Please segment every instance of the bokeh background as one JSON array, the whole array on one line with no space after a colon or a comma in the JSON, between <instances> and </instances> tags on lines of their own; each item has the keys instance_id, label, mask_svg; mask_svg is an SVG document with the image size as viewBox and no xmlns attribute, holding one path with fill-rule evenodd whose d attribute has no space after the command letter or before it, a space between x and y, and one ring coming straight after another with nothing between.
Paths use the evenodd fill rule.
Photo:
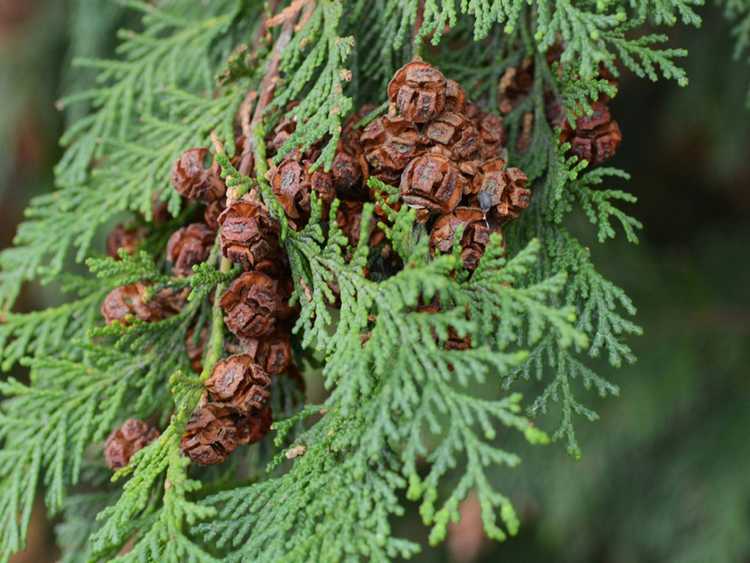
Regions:
<instances>
[{"instance_id":1,"label":"bokeh background","mask_svg":"<svg viewBox=\"0 0 750 563\"><path fill-rule=\"evenodd\" d=\"M646 226L636 247L617 240L602 247L592 242L592 251L601 269L634 298L645 335L631 341L640 361L617 371L603 365L598 368L621 387L620 397L600 400L592 393L590 402L602 416L598 422L578 425L583 459L573 460L561 445L524 449L522 469L495 475L510 493L523 519L520 535L501 545L483 541L477 506L470 500L464 504L462 524L454 527L445 546L424 551L418 561L505 561L513 563L750 563L750 213L750 65L733 59L730 26L715 5L703 8L704 26L700 29L675 29L672 43L688 48L689 87L681 88L666 82L654 84L625 74L613 110L626 139L613 163L633 174L628 189L640 198L633 212ZM55 100L72 84L80 85L93 78L69 65L74 57L111 55L116 44L115 29L127 24L127 17L113 2L102 0L0 0L0 248L9 245L28 199L51 188L54 163L61 156L57 140L71 116L56 111ZM13 561L43 562L56 560L53 526L39 509L34 515L29 549ZM18 307L24 310L42 307L50 300L42 288L29 288ZM415 512L397 524L408 537L427 540ZM95 10L78 8L93 2L101 5Z\"/></svg>"}]
</instances>

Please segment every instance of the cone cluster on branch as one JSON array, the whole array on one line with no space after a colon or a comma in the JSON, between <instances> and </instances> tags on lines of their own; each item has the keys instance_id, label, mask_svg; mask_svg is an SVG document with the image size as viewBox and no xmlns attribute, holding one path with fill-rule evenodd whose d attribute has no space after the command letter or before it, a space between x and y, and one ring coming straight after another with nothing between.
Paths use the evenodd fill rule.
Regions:
<instances>
[{"instance_id":1,"label":"cone cluster on branch","mask_svg":"<svg viewBox=\"0 0 750 563\"><path fill-rule=\"evenodd\" d=\"M547 121L551 127L560 129L560 142L571 144L570 153L588 161L592 166L602 164L614 156L622 140L622 135L618 123L611 116L608 105L610 99L603 94L591 104L591 113L579 116L572 125L566 117L560 98L548 89L544 94ZM502 114L507 115L517 108L530 94L534 86L534 61L530 58L525 58L520 64L506 69L499 81L498 88L499 107ZM532 111L527 111L522 117L522 128L517 148L523 152L530 147L534 118ZM563 50L559 45L549 50L546 57L549 64L559 61ZM617 79L602 65L599 69L599 78L610 82L613 86L617 86Z\"/></svg>"},{"instance_id":2,"label":"cone cluster on branch","mask_svg":"<svg viewBox=\"0 0 750 563\"><path fill-rule=\"evenodd\" d=\"M193 275L193 267L209 259L215 246L220 254L244 270L218 298L229 333L224 349L234 351L231 355L219 361L205 382L205 392L200 404L190 418L181 441L182 451L195 462L206 465L220 463L240 445L257 442L266 435L273 423L270 403L271 377L287 373L299 377L292 363L291 326L294 311L288 304L292 290L290 272L279 241L280 226L253 191L239 200L227 201L227 188L216 162L211 161L207 149L188 149L174 164L172 182L178 195L203 207L203 222L191 223L175 231L169 238L165 251L167 269L175 278ZM103 302L101 311L107 323L157 322L178 313L185 304L187 295L140 282L114 289ZM194 372L202 373L209 332L206 327L194 327L188 331L185 341L186 358ZM139 231L118 227L108 238L108 251L114 258L120 248L132 253L142 239ZM113 435L105 450L108 465L112 467L126 465L132 453L120 455L117 462L110 462L110 450L122 449L135 439L121 433ZM232 163L252 172L252 158L238 156ZM237 147L242 151L241 137Z\"/></svg>"},{"instance_id":3,"label":"cone cluster on branch","mask_svg":"<svg viewBox=\"0 0 750 563\"><path fill-rule=\"evenodd\" d=\"M127 465L134 454L159 437L159 432L157 429L146 422L138 419L128 419L119 427L112 431L105 443L105 461L108 467L113 470L121 469Z\"/></svg>"},{"instance_id":4,"label":"cone cluster on branch","mask_svg":"<svg viewBox=\"0 0 750 563\"><path fill-rule=\"evenodd\" d=\"M458 229L464 229L460 243L465 267L470 270L475 269L493 232L499 232L504 224L518 217L521 211L529 205L531 193L526 186L527 177L520 169L507 166L503 121L499 115L486 112L470 102L461 86L427 63L415 60L398 70L388 86L389 112L368 125L362 132L360 139L367 165L367 174L399 188L400 201L416 209L418 221L424 223L429 230L432 251L440 253L451 252Z\"/></svg>"},{"instance_id":5,"label":"cone cluster on branch","mask_svg":"<svg viewBox=\"0 0 750 563\"><path fill-rule=\"evenodd\" d=\"M309 221L314 193L322 204L325 222L333 199L340 199L333 219L352 247L360 243L362 232L369 232L368 245L375 250L365 272L398 267L398 260L378 222L389 218L367 181L371 176L391 185L399 197L388 202L395 210L411 207L428 235L432 255L452 253L456 247L467 271L475 271L493 234L527 209L531 196L525 172L508 164L503 116L487 112L470 101L462 87L422 60L414 60L397 71L387 88L388 112L375 118L372 106L363 106L343 124L330 171L318 165L323 143L282 154L297 125L293 116L294 104L267 136L268 181L292 229L301 229ZM280 240L281 226L254 189L240 197L228 190L219 166L205 147L186 150L174 164L171 181L178 195L188 201L188 223L171 233L164 254L167 272L176 278L192 276L195 265L223 256L241 271L221 294L209 297L221 307L227 332L220 350L206 351L211 335L205 323L188 329L185 341L185 363L203 376L204 395L187 424L180 446L185 455L198 464L221 464L239 445L257 442L269 432L273 418L270 404L272 379L284 374L301 380L292 355L291 331L297 311L288 305L294 288L289 265ZM115 289L105 299L100 309L107 323L158 322L178 313L186 304L188 291L138 281ZM576 129L559 124L574 150L598 160L612 155L620 139L603 100L593 115L579 119ZM106 459L111 468L127 464L131 454L154 437L156 431L130 421L114 432L106 444ZM507 71L501 80L501 112L512 111L533 85L533 66L524 62L521 67ZM116 259L121 248L132 254L146 235L142 229L119 227L108 237L107 250ZM239 132L232 164L242 175L253 176L256 168L249 141ZM368 201L377 203L369 229L362 230L363 208ZM452 333L446 346L455 349L471 348L471 342ZM153 223L165 227L170 219L163 206L154 214ZM434 303L419 310L433 314L441 309ZM205 366L206 356L222 358L213 366Z\"/></svg>"},{"instance_id":6,"label":"cone cluster on branch","mask_svg":"<svg viewBox=\"0 0 750 563\"><path fill-rule=\"evenodd\" d=\"M207 391L188 423L181 444L182 451L196 463L206 465L221 463L240 445L255 443L266 435L273 423L270 403L271 377L283 374L292 369L291 322L294 312L288 305L292 290L290 272L279 241L280 226L254 191L237 200L227 202L226 189L216 164L207 162L203 153L193 148L182 155L174 166L173 183L179 194L205 204L204 224L195 224L174 233L167 250L167 259L177 266L173 271L176 275L189 275L191 266L208 258L218 230L220 253L243 271L218 298L226 326L236 339L238 352L218 362L204 384ZM186 342L188 356L195 371L202 372L207 333L191 331ZM309 213L309 193L307 199L291 195L285 208L295 213L300 220ZM241 136L237 139L238 155L232 162L246 174L253 174L254 164L251 156L242 156L244 141ZM309 176L310 190L319 184L319 178L313 174ZM303 174L300 170L290 170L296 162L290 160L288 175ZM283 131L277 131L275 136L282 136Z\"/></svg>"},{"instance_id":7,"label":"cone cluster on branch","mask_svg":"<svg viewBox=\"0 0 750 563\"><path fill-rule=\"evenodd\" d=\"M263 438L270 428L272 421L272 414L270 406L271 386L271 377L249 354L236 354L218 362L211 376L205 383L206 392L201 403L188 422L181 443L181 449L192 461L204 465L221 464L239 445L254 443Z\"/></svg>"}]
</instances>

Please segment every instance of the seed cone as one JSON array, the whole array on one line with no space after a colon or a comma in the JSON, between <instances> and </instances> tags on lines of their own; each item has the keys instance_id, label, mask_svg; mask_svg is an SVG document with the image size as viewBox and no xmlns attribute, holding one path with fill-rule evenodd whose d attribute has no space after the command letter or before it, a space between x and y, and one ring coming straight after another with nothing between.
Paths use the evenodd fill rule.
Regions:
<instances>
[{"instance_id":1,"label":"seed cone","mask_svg":"<svg viewBox=\"0 0 750 563\"><path fill-rule=\"evenodd\" d=\"M113 470L117 470L127 466L134 454L159 437L159 431L154 427L143 421L138 419L128 419L119 427L114 430L109 436L106 441L104 450L105 454L105 461L108 467Z\"/></svg>"}]
</instances>

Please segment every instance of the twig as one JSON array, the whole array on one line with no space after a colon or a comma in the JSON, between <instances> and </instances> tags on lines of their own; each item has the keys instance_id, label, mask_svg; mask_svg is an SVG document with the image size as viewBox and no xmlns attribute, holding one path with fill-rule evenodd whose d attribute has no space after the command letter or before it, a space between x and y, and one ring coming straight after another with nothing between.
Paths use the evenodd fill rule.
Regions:
<instances>
[{"instance_id":1,"label":"twig","mask_svg":"<svg viewBox=\"0 0 750 563\"><path fill-rule=\"evenodd\" d=\"M295 20L302 8L311 3L311 0L293 0L292 4L283 10L278 14L269 19L265 24L267 28L271 28L287 22L291 20Z\"/></svg>"},{"instance_id":2,"label":"twig","mask_svg":"<svg viewBox=\"0 0 750 563\"><path fill-rule=\"evenodd\" d=\"M250 126L251 133L255 130L262 120L264 111L271 102L279 76L279 70L282 54L291 41L294 31L295 18L291 18L284 21L281 33L274 46L266 72L259 88L260 96L256 105L254 114ZM252 133L249 141L252 142Z\"/></svg>"},{"instance_id":3,"label":"twig","mask_svg":"<svg viewBox=\"0 0 750 563\"><path fill-rule=\"evenodd\" d=\"M419 0L417 10L414 26L412 32L413 53L415 57L420 55L423 43L423 40L420 34L422 26L424 22L424 14L425 4L424 0Z\"/></svg>"},{"instance_id":4,"label":"twig","mask_svg":"<svg viewBox=\"0 0 750 563\"><path fill-rule=\"evenodd\" d=\"M204 364L200 377L201 381L207 380L211 375L216 364L221 357L224 343L224 321L223 310L220 305L221 298L226 288L226 282L221 282L216 287L212 313L210 339L207 345ZM233 263L223 256L220 263L220 273L230 273Z\"/></svg>"},{"instance_id":5,"label":"twig","mask_svg":"<svg viewBox=\"0 0 750 563\"><path fill-rule=\"evenodd\" d=\"M265 110L272 100L278 77L281 58L284 49L288 46L294 33L296 16L300 13L298 8L294 13L289 12L284 16L282 30L274 46L269 59L268 67L257 92L252 92L248 94L241 108L240 119L245 142L241 158L240 173L247 174L250 170L242 170L249 167L254 150L254 132L261 121ZM269 19L263 24L262 29L266 30L274 25L274 21L292 7L292 5L279 14ZM310 4L309 0L306 0L299 5L307 9ZM250 119L251 107L254 102L255 106L252 119Z\"/></svg>"}]
</instances>

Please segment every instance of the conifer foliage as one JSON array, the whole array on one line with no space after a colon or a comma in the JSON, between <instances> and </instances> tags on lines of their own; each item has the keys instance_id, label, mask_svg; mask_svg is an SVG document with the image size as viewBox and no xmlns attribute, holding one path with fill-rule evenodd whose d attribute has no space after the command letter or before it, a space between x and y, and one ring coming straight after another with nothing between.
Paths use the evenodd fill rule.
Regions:
<instances>
[{"instance_id":1,"label":"conifer foliage","mask_svg":"<svg viewBox=\"0 0 750 563\"><path fill-rule=\"evenodd\" d=\"M89 111L66 132L55 192L33 200L13 246L0 254L0 360L5 371L20 362L31 370L28 383L8 377L0 383L0 559L23 548L35 494L43 489L46 508L65 519L59 530L66 561L329 561L407 557L421 548L392 531L407 503L417 503L433 544L441 541L466 495L477 494L487 535L501 541L520 525L497 467L517 467L524 451L510 451L513 433L535 446L563 438L572 454L581 455L574 431L579 418L597 418L585 404L586 390L613 396L618 388L588 366L588 360L605 354L613 367L634 360L626 338L640 333L628 295L596 269L585 240L568 229L571 215L587 217L600 244L622 232L633 243L641 224L620 207L635 200L620 187L602 187L629 177L605 165L628 130L609 109L620 70L687 81L676 60L685 52L662 46L667 36L639 33L639 24L700 23L690 1L639 2L391 0L234 0L147 2L128 0L125 7L142 15L138 29L120 31L117 59L76 61L98 73L96 87L68 94L61 104ZM60 306L26 314L12 312L21 287L26 281L57 282L67 299ZM304 381L323 383L328 393L321 404L305 403ZM65 271L71 259L86 264L91 274L73 276ZM107 244L96 241L110 228Z\"/></svg>"}]
</instances>

